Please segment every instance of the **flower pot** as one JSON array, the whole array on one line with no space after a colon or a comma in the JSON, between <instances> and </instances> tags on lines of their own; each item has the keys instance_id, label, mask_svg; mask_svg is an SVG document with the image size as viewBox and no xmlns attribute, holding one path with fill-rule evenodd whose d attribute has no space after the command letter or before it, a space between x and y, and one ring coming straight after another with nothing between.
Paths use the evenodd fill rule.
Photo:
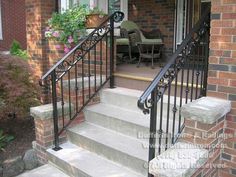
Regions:
<instances>
[{"instance_id":1,"label":"flower pot","mask_svg":"<svg viewBox=\"0 0 236 177\"><path fill-rule=\"evenodd\" d=\"M89 14L91 15L87 15L85 27L86 25L86 28L95 28L102 24L106 19L107 21L108 15L94 14Z\"/></svg>"}]
</instances>

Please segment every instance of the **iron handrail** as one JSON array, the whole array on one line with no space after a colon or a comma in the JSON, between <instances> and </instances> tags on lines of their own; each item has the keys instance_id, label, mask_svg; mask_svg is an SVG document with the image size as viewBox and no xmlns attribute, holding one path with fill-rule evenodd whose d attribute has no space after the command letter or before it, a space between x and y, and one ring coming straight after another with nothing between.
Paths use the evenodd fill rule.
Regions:
<instances>
[{"instance_id":1,"label":"iron handrail","mask_svg":"<svg viewBox=\"0 0 236 177\"><path fill-rule=\"evenodd\" d=\"M81 41L71 50L62 58L54 65L43 75L41 79L42 81L44 80L51 75L54 70L59 66L71 55L83 44L90 38L94 36L95 32L99 30L111 19L113 19L114 22L118 22L122 20L123 20L124 17L124 13L119 11L117 11L115 12L107 18L108 19L104 21L90 33L89 34L88 36Z\"/></svg>"},{"instance_id":2,"label":"iron handrail","mask_svg":"<svg viewBox=\"0 0 236 177\"><path fill-rule=\"evenodd\" d=\"M60 150L59 141L60 136L65 129L70 125L72 121L78 117L81 112L91 101L105 84L110 80L110 87L113 88L114 84L114 22L118 22L122 21L124 17L124 13L117 11L111 15L101 24L96 28L86 37L51 68L41 79L40 84L46 88L51 88L51 94L53 110L54 138L54 150ZM65 99L68 99L69 111L69 119L67 123L66 121L65 110ZM88 93L86 93L85 82L85 78L88 74L88 87L87 89ZM72 83L71 74L76 83L75 84L72 89L71 83ZM92 85L91 77L94 73L94 85ZM106 48L105 51L105 59L103 53L103 43ZM64 88L65 81L65 77L66 77L68 85ZM61 116L59 115L58 110L59 106L61 109ZM97 78L97 74L99 74L100 79L98 84ZM100 49L99 54L97 54L97 45ZM80 84L78 84L78 77L82 80ZM93 52L93 59L92 60L90 55ZM62 120L62 125L60 128L60 120ZM84 64L87 59L88 64ZM75 109L71 108L75 104ZM108 52L108 46L109 48L109 55ZM96 64L98 60L99 64ZM106 77L103 79L103 75ZM81 86L83 88L78 88Z\"/></svg>"},{"instance_id":3,"label":"iron handrail","mask_svg":"<svg viewBox=\"0 0 236 177\"><path fill-rule=\"evenodd\" d=\"M181 44L177 49L170 59L168 63L166 64L164 68L161 69L161 70L156 76L151 83L143 93L140 97L137 103L138 107L146 114L147 113L149 113L149 108L144 108L147 107L147 103L145 103L148 99L153 91L158 85L161 81L162 79L171 67L176 61L176 60L183 51L188 43L190 42L193 36L193 34L197 32L203 26L201 25L206 25L204 22L209 14L210 12L210 8L207 8L205 12L202 16L201 18L195 25L190 32L185 38Z\"/></svg>"}]
</instances>

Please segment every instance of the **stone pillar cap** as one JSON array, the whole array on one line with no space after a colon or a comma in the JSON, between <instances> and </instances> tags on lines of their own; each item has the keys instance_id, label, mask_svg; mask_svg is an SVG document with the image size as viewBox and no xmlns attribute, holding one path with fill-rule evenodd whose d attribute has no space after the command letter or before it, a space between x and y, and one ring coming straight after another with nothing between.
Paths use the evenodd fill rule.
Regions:
<instances>
[{"instance_id":1,"label":"stone pillar cap","mask_svg":"<svg viewBox=\"0 0 236 177\"><path fill-rule=\"evenodd\" d=\"M30 110L30 115L36 119L41 119L43 120L48 119L52 119L53 117L53 108L52 104L45 104L47 105L43 105L35 107L31 107ZM69 105L69 103L64 103L64 116L65 116L69 115L70 107L71 105L71 110L73 113L74 109L73 104ZM62 107L61 102L58 102L57 105L58 113L58 117L62 116Z\"/></svg>"},{"instance_id":2,"label":"stone pillar cap","mask_svg":"<svg viewBox=\"0 0 236 177\"><path fill-rule=\"evenodd\" d=\"M203 97L201 98L196 100L192 102L182 106L181 111L181 115L186 118L198 121L204 123L208 124L212 124L222 117L226 115L231 109L231 102L227 100L220 99L212 97Z\"/></svg>"}]
</instances>

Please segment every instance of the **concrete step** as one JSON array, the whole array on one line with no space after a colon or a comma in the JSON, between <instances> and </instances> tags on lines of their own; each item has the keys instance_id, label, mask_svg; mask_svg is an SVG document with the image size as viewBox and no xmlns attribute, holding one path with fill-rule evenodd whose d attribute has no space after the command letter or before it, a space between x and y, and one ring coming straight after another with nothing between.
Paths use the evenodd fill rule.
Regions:
<instances>
[{"instance_id":1,"label":"concrete step","mask_svg":"<svg viewBox=\"0 0 236 177\"><path fill-rule=\"evenodd\" d=\"M75 89L76 85L76 81L77 82L77 86L79 90L81 90L83 86L82 87L83 80L84 82L84 88L89 88L89 83L90 81L90 86L91 88L95 86L95 76L91 76L89 77L87 76L83 78L82 77L78 77L77 80L74 78L70 79L70 89ZM101 82L104 83L106 79L106 78L104 75L100 76L102 75L96 75L96 86L99 87ZM68 90L69 88L69 84L68 80L63 80L63 86L65 90Z\"/></svg>"},{"instance_id":2,"label":"concrete step","mask_svg":"<svg viewBox=\"0 0 236 177\"><path fill-rule=\"evenodd\" d=\"M148 141L148 138L143 138L143 135L144 136L148 137L149 133L150 119L150 115L145 115L141 112L133 111L122 108L115 106L102 103L94 105L93 105L86 108L84 111L86 121L90 122L92 123L112 130L141 140ZM163 114L162 129L165 133L166 131L166 127L167 123L166 116L166 110ZM170 115L169 124L169 132L172 132L173 121L172 114ZM179 122L176 118L175 125L175 133L179 132L178 131L178 126ZM157 128L161 127L160 126L160 121L157 121ZM160 114L159 113L156 120L160 120Z\"/></svg>"},{"instance_id":3,"label":"concrete step","mask_svg":"<svg viewBox=\"0 0 236 177\"><path fill-rule=\"evenodd\" d=\"M45 177L71 177L69 176L57 168L50 164L45 164L47 165L44 165L35 169L24 173L16 177L40 177L44 176Z\"/></svg>"},{"instance_id":4,"label":"concrete step","mask_svg":"<svg viewBox=\"0 0 236 177\"><path fill-rule=\"evenodd\" d=\"M140 96L142 95L143 91L142 91L131 89L124 88L120 87L116 87L118 88L110 89L111 88L103 89L101 92L101 102L104 103L108 104L113 105L127 109L140 112L139 108L137 106L137 102ZM163 100L163 110L167 109L168 97L169 96L164 95ZM171 110L174 104L174 97L172 96L170 96L170 106ZM180 105L180 98L177 97L176 100L176 106ZM158 107L160 107L160 100L158 103Z\"/></svg>"},{"instance_id":5,"label":"concrete step","mask_svg":"<svg viewBox=\"0 0 236 177\"><path fill-rule=\"evenodd\" d=\"M147 175L147 170L146 165L148 158L148 148L145 149L144 142L137 139L126 136L116 132L87 122L83 122L83 123L75 127L68 129L67 134L68 132L68 138L70 142L90 151L95 153L108 159L118 163L131 169L143 175Z\"/></svg>"},{"instance_id":6,"label":"concrete step","mask_svg":"<svg viewBox=\"0 0 236 177\"><path fill-rule=\"evenodd\" d=\"M63 149L59 151L55 151L51 149L47 150L50 162L54 163L56 165L61 169L67 174L72 177L116 177L114 176L121 177L145 177L125 167L104 158L77 146L71 143L68 142L61 145Z\"/></svg>"},{"instance_id":7,"label":"concrete step","mask_svg":"<svg viewBox=\"0 0 236 177\"><path fill-rule=\"evenodd\" d=\"M143 91L150 85L154 78L154 76L152 77L143 75L137 76L137 74L119 72L114 74L115 78L115 86L117 87L121 87L138 90ZM180 94L181 90L181 76L179 73L179 76L177 86L177 95L178 97L182 94ZM182 97L184 97L186 96L186 92L185 92L187 84L187 77L185 77L183 83L183 92ZM175 82L175 81L172 81L171 86L172 84L171 95L174 96L175 94L174 88ZM195 98L196 86L196 84L194 84L193 91L193 98ZM191 93L191 89L188 95L189 98L191 94ZM189 83L189 88L191 88L191 87L191 83ZM192 73L190 73L190 79ZM200 87L198 85L198 91ZM187 76L187 73L184 75Z\"/></svg>"}]
</instances>

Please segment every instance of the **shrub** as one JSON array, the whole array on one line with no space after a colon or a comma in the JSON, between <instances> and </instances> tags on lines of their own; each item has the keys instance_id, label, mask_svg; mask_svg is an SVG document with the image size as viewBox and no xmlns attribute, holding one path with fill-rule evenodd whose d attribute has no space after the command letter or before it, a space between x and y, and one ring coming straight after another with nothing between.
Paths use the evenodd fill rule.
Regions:
<instances>
[{"instance_id":1,"label":"shrub","mask_svg":"<svg viewBox=\"0 0 236 177\"><path fill-rule=\"evenodd\" d=\"M9 135L5 134L4 133L2 129L0 129L0 152L3 151L4 151L4 147L11 141L14 140L14 136Z\"/></svg>"},{"instance_id":2,"label":"shrub","mask_svg":"<svg viewBox=\"0 0 236 177\"><path fill-rule=\"evenodd\" d=\"M27 58L28 60L28 56L26 50L22 50L21 46L19 42L15 40L13 40L10 50L11 55L14 55L26 60Z\"/></svg>"},{"instance_id":3,"label":"shrub","mask_svg":"<svg viewBox=\"0 0 236 177\"><path fill-rule=\"evenodd\" d=\"M8 56L4 55L0 55L0 68L1 72L0 83L0 117L6 117L9 115L16 115L20 117L24 116L29 115L29 107L37 105L40 103L38 97L39 99L39 90L38 83L34 82L33 75L32 71L27 61L19 59L18 57Z\"/></svg>"}]
</instances>

